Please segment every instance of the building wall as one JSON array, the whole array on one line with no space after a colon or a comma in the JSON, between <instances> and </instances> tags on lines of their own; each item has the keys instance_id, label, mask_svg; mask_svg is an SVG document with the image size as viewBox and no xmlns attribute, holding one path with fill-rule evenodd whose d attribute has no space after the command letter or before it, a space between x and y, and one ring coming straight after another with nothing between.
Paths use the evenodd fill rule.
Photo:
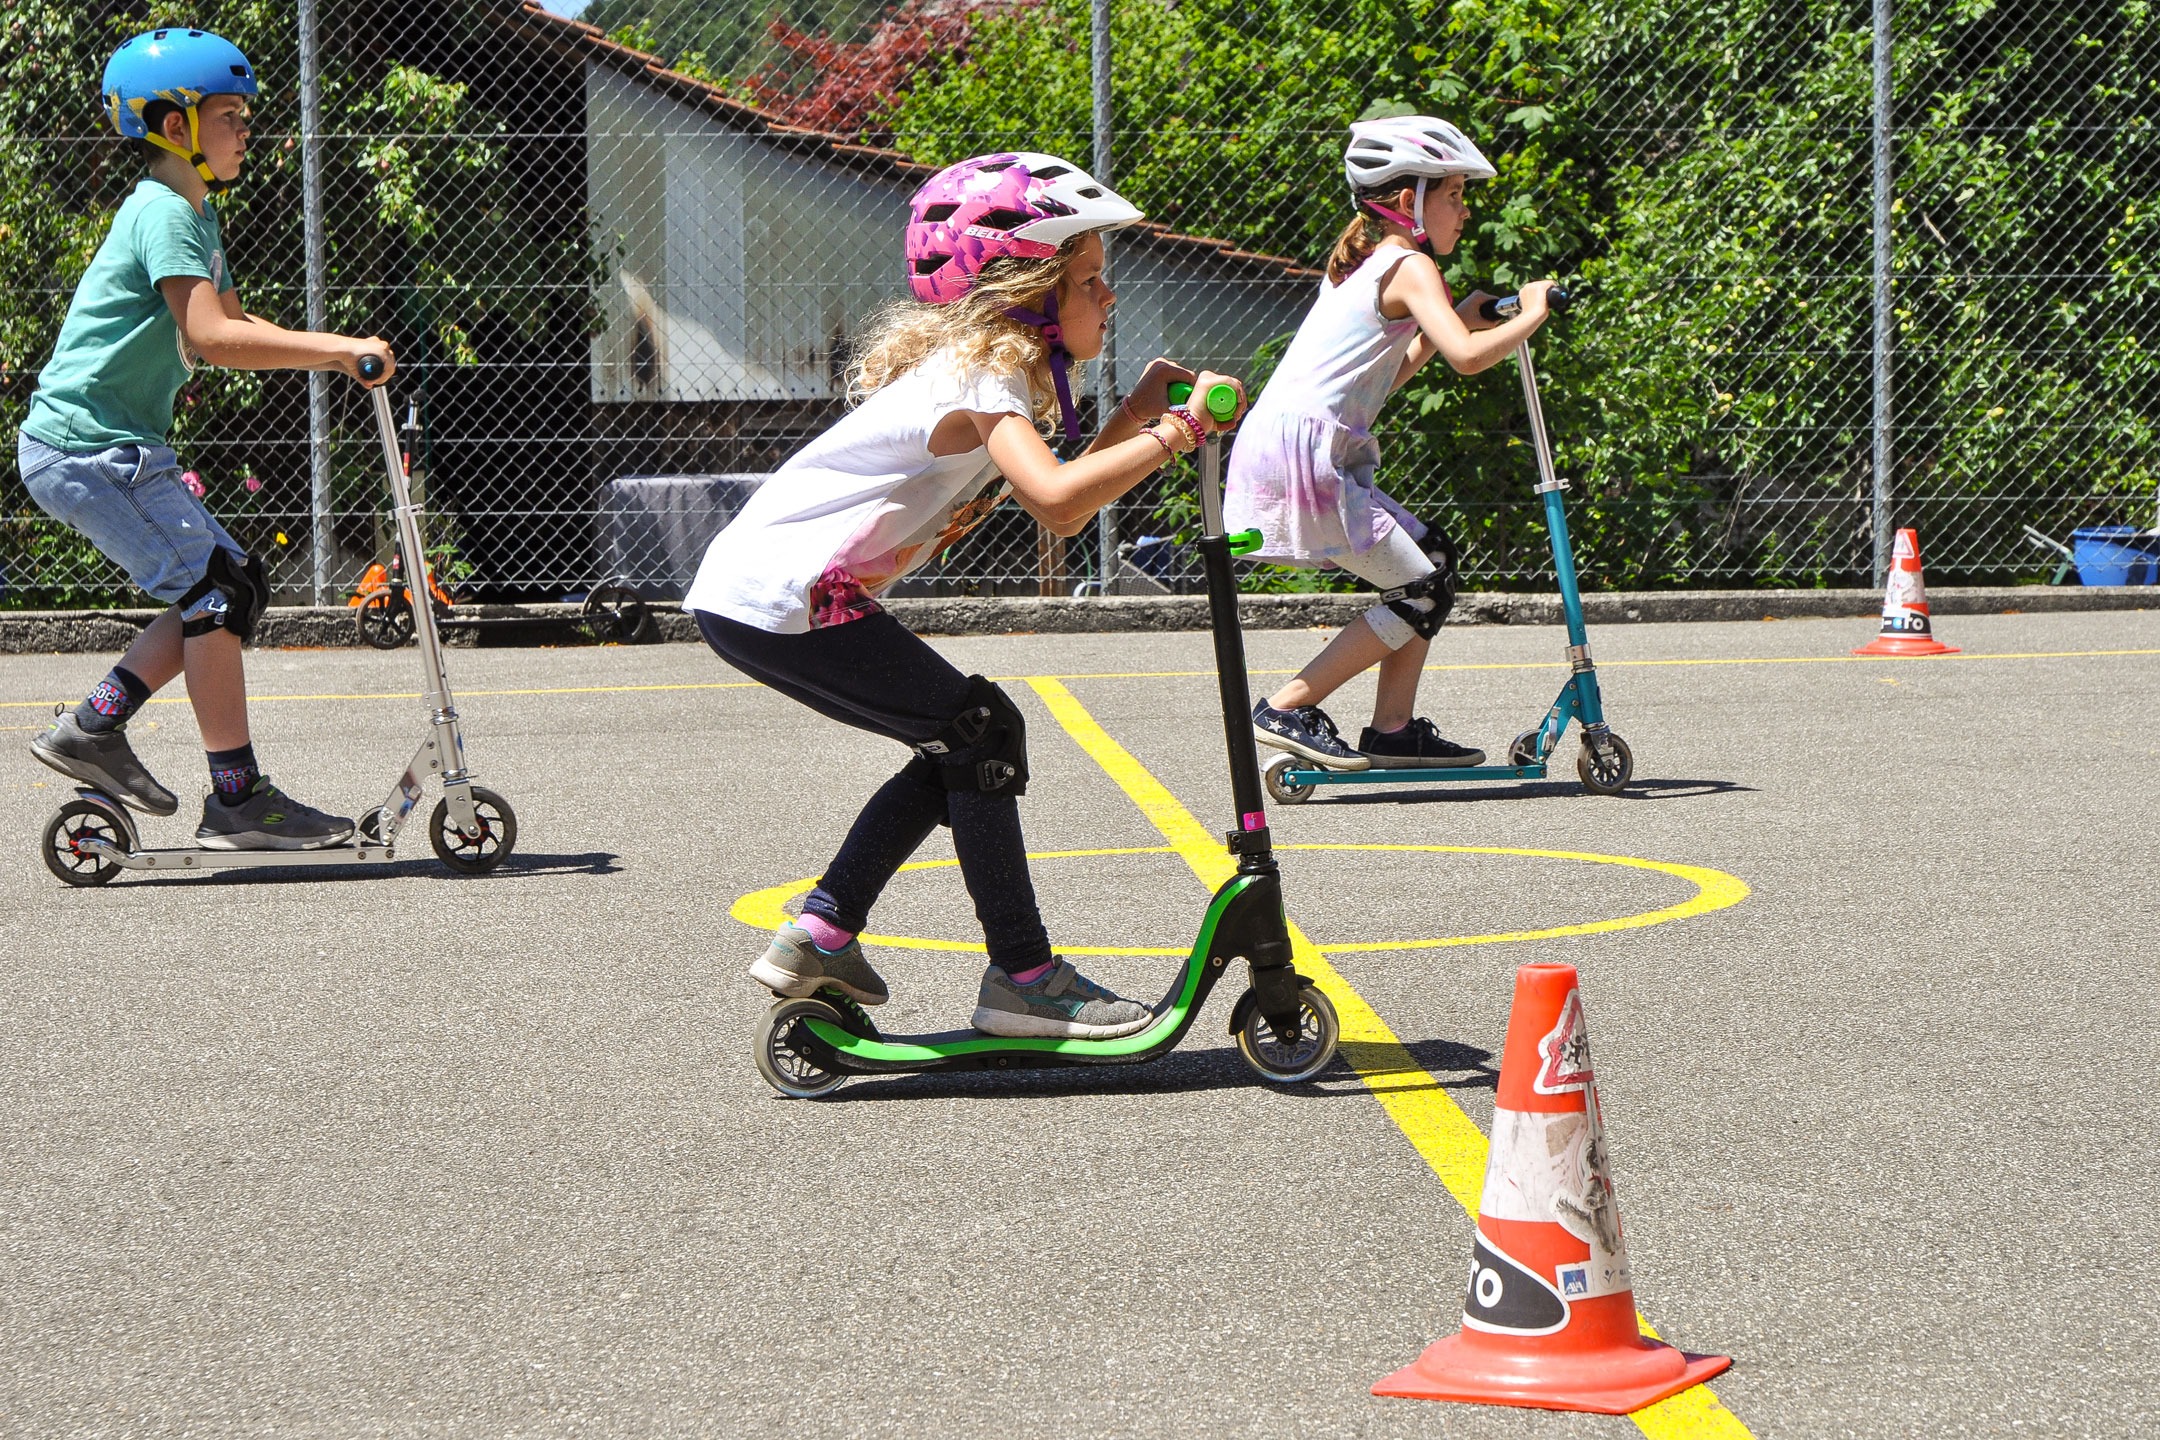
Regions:
<instances>
[{"instance_id":1,"label":"building wall","mask_svg":"<svg viewBox=\"0 0 2160 1440\"><path fill-rule=\"evenodd\" d=\"M618 72L591 63L586 67L589 199L599 242L614 259L601 298L603 326L592 342L592 397L597 403L795 401L843 398L847 345L882 304L905 295L900 250L907 192L893 182L864 180L769 141L735 130ZM1268 340L1293 329L1309 301L1312 282L1236 272L1234 261L1142 241L1113 242L1118 388L1128 390L1156 354L1235 373Z\"/></svg>"}]
</instances>

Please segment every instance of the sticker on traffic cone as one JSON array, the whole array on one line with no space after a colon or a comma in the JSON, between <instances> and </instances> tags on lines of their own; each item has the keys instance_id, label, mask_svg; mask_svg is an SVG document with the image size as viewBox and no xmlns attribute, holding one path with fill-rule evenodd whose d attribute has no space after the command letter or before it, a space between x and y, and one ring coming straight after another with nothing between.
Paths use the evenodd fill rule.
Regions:
<instances>
[{"instance_id":1,"label":"sticker on traffic cone","mask_svg":"<svg viewBox=\"0 0 2160 1440\"><path fill-rule=\"evenodd\" d=\"M1957 649L1940 643L1932 636L1929 606L1926 598L1916 531L1908 528L1897 531L1892 566L1887 577L1879 637L1852 652L1859 655L1918 656L1959 653Z\"/></svg>"},{"instance_id":2,"label":"sticker on traffic cone","mask_svg":"<svg viewBox=\"0 0 2160 1440\"><path fill-rule=\"evenodd\" d=\"M1487 1169L1474 1241L1461 1331L1431 1344L1416 1361L1372 1386L1374 1395L1626 1414L1701 1382L1729 1367L1729 1357L1690 1355L1641 1335L1633 1300L1629 1266L1611 1179L1576 971L1569 965L1536 964L1520 967L1504 1051Z\"/></svg>"}]
</instances>

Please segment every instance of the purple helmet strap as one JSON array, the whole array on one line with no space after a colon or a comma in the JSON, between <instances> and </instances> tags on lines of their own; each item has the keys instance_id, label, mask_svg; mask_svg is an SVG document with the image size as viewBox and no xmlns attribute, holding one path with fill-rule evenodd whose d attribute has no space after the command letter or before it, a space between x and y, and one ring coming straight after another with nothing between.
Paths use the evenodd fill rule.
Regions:
<instances>
[{"instance_id":1,"label":"purple helmet strap","mask_svg":"<svg viewBox=\"0 0 2160 1440\"><path fill-rule=\"evenodd\" d=\"M1043 314L1017 306L1006 310L1007 317L1038 329L1047 343L1055 391L1060 405L1063 430L1067 441L1077 441L1082 435L1071 394L1068 372L1072 357L1062 338L1056 292L1054 287L1043 300Z\"/></svg>"}]
</instances>

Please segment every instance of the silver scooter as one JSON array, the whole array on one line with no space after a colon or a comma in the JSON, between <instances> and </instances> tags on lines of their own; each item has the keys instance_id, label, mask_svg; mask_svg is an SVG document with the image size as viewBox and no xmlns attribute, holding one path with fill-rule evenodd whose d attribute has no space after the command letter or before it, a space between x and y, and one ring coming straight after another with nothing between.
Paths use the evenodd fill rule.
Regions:
<instances>
[{"instance_id":1,"label":"silver scooter","mask_svg":"<svg viewBox=\"0 0 2160 1440\"><path fill-rule=\"evenodd\" d=\"M199 848L145 848L134 816L122 803L92 787L78 786L45 828L42 851L46 865L63 883L83 887L106 884L123 871L179 873L236 868L271 868L388 863L395 859L397 838L422 797L423 780L439 776L443 792L427 826L434 853L450 869L470 875L494 870L512 851L518 834L515 812L503 795L475 783L466 765L459 717L453 703L432 607L414 606L415 630L423 665L429 732L382 804L361 815L352 839L341 845L313 850L227 850ZM415 594L430 595L432 579L422 537L422 509L412 501L388 393L379 386L370 391L391 497L399 544ZM380 357L366 356L359 365L364 378L375 380L387 368Z\"/></svg>"}]
</instances>

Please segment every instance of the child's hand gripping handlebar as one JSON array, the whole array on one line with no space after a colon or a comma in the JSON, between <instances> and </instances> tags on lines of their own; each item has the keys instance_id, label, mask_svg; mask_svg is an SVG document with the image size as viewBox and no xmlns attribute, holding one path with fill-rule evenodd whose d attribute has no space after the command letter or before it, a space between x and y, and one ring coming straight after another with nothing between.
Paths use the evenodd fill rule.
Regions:
<instances>
[{"instance_id":1,"label":"child's hand gripping handlebar","mask_svg":"<svg viewBox=\"0 0 2160 1440\"><path fill-rule=\"evenodd\" d=\"M1479 312L1484 319L1502 321L1514 318L1521 312L1521 298L1519 294L1502 297L1489 298L1479 308ZM1555 313L1565 312L1571 307L1572 299L1570 292L1556 287L1547 292L1548 309Z\"/></svg>"},{"instance_id":2,"label":"child's hand gripping handlebar","mask_svg":"<svg viewBox=\"0 0 2160 1440\"><path fill-rule=\"evenodd\" d=\"M362 379L372 384L382 378L387 368L386 362L382 356L369 354L361 356L357 363L357 368Z\"/></svg>"},{"instance_id":3,"label":"child's hand gripping handlebar","mask_svg":"<svg viewBox=\"0 0 2160 1440\"><path fill-rule=\"evenodd\" d=\"M1219 383L1210 388L1204 400L1204 408L1218 423L1229 424L1238 413L1239 399L1236 389L1231 385ZM1172 380L1167 387L1166 396L1171 405L1183 405L1193 396L1194 387L1190 382Z\"/></svg>"}]
</instances>

